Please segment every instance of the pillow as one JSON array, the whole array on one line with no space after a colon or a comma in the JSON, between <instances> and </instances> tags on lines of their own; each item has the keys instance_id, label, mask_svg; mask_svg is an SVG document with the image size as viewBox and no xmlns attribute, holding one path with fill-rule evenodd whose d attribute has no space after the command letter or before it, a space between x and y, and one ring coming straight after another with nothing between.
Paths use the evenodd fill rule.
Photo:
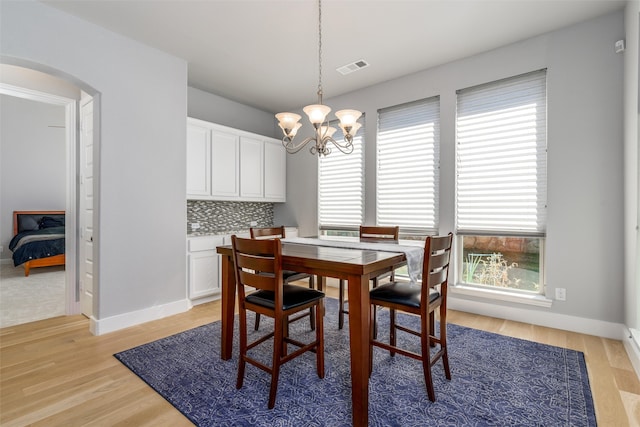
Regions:
<instances>
[{"instance_id":1,"label":"pillow","mask_svg":"<svg viewBox=\"0 0 640 427\"><path fill-rule=\"evenodd\" d=\"M41 229L64 226L64 219L60 218L55 218L47 216L43 216L39 223L39 228Z\"/></svg>"},{"instance_id":2,"label":"pillow","mask_svg":"<svg viewBox=\"0 0 640 427\"><path fill-rule=\"evenodd\" d=\"M18 232L27 231L39 230L39 224L35 217L27 215L18 215Z\"/></svg>"}]
</instances>

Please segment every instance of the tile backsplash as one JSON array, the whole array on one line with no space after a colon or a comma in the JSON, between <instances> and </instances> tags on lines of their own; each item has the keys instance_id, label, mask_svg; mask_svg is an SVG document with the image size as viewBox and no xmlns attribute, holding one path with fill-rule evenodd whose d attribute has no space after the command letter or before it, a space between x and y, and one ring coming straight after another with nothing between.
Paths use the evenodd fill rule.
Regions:
<instances>
[{"instance_id":1,"label":"tile backsplash","mask_svg":"<svg viewBox=\"0 0 640 427\"><path fill-rule=\"evenodd\" d=\"M187 234L225 234L229 232L243 231L249 229L252 221L256 222L258 227L271 226L274 218L273 203L257 202L208 201L204 200L187 200ZM198 223L200 227L196 229L192 229L191 224Z\"/></svg>"}]
</instances>

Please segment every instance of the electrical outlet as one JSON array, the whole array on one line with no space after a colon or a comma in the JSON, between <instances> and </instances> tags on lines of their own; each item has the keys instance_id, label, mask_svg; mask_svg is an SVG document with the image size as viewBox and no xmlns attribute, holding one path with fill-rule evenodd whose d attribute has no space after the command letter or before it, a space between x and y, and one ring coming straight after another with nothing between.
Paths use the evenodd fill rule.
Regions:
<instances>
[{"instance_id":1,"label":"electrical outlet","mask_svg":"<svg viewBox=\"0 0 640 427\"><path fill-rule=\"evenodd\" d=\"M253 227L257 226L257 221L251 221L250 224L251 227Z\"/></svg>"},{"instance_id":2,"label":"electrical outlet","mask_svg":"<svg viewBox=\"0 0 640 427\"><path fill-rule=\"evenodd\" d=\"M566 299L566 289L564 288L556 288L555 291L556 300L563 301L567 300Z\"/></svg>"},{"instance_id":3,"label":"electrical outlet","mask_svg":"<svg viewBox=\"0 0 640 427\"><path fill-rule=\"evenodd\" d=\"M191 223L191 229L194 230L198 229L200 228L200 224L198 223Z\"/></svg>"}]
</instances>

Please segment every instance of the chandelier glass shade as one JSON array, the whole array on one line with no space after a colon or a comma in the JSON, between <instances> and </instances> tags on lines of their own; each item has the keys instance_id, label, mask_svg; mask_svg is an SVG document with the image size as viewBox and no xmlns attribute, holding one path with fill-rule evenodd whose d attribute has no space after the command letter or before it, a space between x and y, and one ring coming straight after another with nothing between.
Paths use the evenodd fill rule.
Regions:
<instances>
[{"instance_id":1,"label":"chandelier glass shade","mask_svg":"<svg viewBox=\"0 0 640 427\"><path fill-rule=\"evenodd\" d=\"M303 110L314 129L314 134L299 142L294 142L295 137L302 124L300 122L301 116L295 113L283 112L275 115L283 132L284 136L282 140L284 146L289 153L297 153L310 142L314 143L310 148L310 153L325 156L331 153L330 143L346 155L353 151L353 138L362 125L357 121L362 114L359 110L348 109L337 111L335 114L339 121L339 125L344 136L344 142L335 140L332 135L338 130L330 126L327 117L332 109L322 103L323 90L322 85L322 23L321 0L318 0L318 31L319 35L318 56L319 66L318 103L306 106Z\"/></svg>"}]
</instances>

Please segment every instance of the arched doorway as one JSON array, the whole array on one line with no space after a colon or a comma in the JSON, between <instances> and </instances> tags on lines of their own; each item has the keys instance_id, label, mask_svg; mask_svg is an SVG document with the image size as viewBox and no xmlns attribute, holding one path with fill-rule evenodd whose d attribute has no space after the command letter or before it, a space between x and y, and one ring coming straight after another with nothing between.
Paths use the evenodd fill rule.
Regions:
<instances>
[{"instance_id":1,"label":"arched doorway","mask_svg":"<svg viewBox=\"0 0 640 427\"><path fill-rule=\"evenodd\" d=\"M31 69L4 64L0 64L3 71L3 79L0 83L0 94L57 106L64 109L65 156L66 160L66 192L65 209L66 213L65 244L66 259L65 278L65 314L76 314L82 312L81 297L81 289L79 253L80 239L81 233L77 232L84 229L78 209L81 205L81 182L80 169L84 147L80 144L81 136L79 122L82 105L89 103L93 104L93 99L79 88L65 81ZM27 78L10 79L4 78L13 73L4 73L9 66L14 74L17 71ZM93 300L89 305L90 311L87 316L92 315ZM52 85L64 86L62 88L46 89ZM48 80L48 84L42 84L42 75ZM93 197L93 179L90 192ZM93 159L93 149L88 155ZM68 96L62 96L58 93L63 93ZM6 81L17 84L11 84Z\"/></svg>"}]
</instances>

